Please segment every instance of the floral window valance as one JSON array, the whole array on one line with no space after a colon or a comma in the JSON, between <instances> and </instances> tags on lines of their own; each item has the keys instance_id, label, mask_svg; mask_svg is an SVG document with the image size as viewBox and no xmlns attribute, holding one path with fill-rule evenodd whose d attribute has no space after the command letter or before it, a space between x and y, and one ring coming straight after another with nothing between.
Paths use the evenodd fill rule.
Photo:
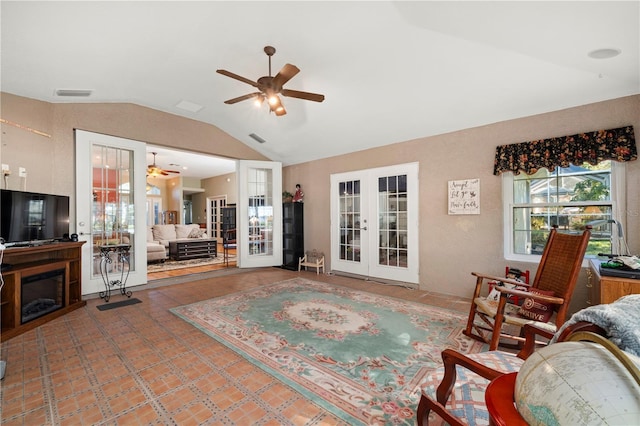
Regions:
<instances>
[{"instance_id":1,"label":"floral window valance","mask_svg":"<svg viewBox=\"0 0 640 426\"><path fill-rule=\"evenodd\" d=\"M633 127L633 125L614 129L602 130L555 138L498 146L496 152L494 167L494 175L498 175L504 172L511 171L516 175L522 172L529 174L534 174L541 168L546 168L550 171L554 171L556 167L567 167L571 164L580 165L586 162L595 165L602 161L611 160L622 162L637 160L637 151Z\"/></svg>"}]
</instances>

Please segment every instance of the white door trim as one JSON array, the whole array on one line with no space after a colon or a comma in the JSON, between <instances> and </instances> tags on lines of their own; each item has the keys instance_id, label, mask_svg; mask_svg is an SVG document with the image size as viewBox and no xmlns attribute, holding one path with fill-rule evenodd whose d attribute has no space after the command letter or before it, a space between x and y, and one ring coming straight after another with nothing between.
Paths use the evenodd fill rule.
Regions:
<instances>
[{"instance_id":1,"label":"white door trim","mask_svg":"<svg viewBox=\"0 0 640 426\"><path fill-rule=\"evenodd\" d=\"M336 174L331 175L331 188L330 192L331 202L331 269L337 271L364 276L417 284L419 280L419 182L419 164L416 162ZM380 241L380 198L378 192L378 179L382 177L407 175L407 216L406 220L407 238L407 267L390 266L382 264L378 261L379 253L384 247L379 247ZM352 228L355 236L360 238L360 255L358 261L341 259L341 224L339 182L360 181L360 198L361 208L357 223L353 224ZM359 201L354 199L354 203Z\"/></svg>"},{"instance_id":2,"label":"white door trim","mask_svg":"<svg viewBox=\"0 0 640 426\"><path fill-rule=\"evenodd\" d=\"M92 189L92 145L99 145L129 150L133 151L134 224L135 236L132 249L133 266L128 276L126 287L147 284L146 221L146 144L142 142L101 134L80 130L75 130L76 176L76 228L80 241L86 241L82 249L82 295L98 293L106 290L104 282L99 274L92 274L95 262L100 260L93 251L91 223L91 214L93 202ZM118 291L114 288L112 294Z\"/></svg>"},{"instance_id":3,"label":"white door trim","mask_svg":"<svg viewBox=\"0 0 640 426\"><path fill-rule=\"evenodd\" d=\"M283 253L282 246L282 220L282 164L277 162L246 160L240 160L237 164L238 201L237 206L237 226L236 231L238 268L245 268L273 266L282 266ZM250 240L251 234L249 228L249 200L256 195L250 192L256 186L249 174L257 170L268 170L272 180L264 182L264 193L266 193L265 206L272 208L272 217L270 218L272 229L270 237L273 245L272 253L264 253L254 254L250 248L251 243L255 244L255 240Z\"/></svg>"}]
</instances>

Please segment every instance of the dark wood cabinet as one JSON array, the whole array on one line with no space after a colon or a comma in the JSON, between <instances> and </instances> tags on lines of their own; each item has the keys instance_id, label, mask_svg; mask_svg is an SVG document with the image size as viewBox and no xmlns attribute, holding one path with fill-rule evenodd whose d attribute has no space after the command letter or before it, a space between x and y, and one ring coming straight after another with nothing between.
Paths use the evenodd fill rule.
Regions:
<instances>
[{"instance_id":1,"label":"dark wood cabinet","mask_svg":"<svg viewBox=\"0 0 640 426\"><path fill-rule=\"evenodd\" d=\"M163 217L163 223L166 224L177 224L178 222L178 212L176 211L165 211L162 213Z\"/></svg>"},{"instance_id":2,"label":"dark wood cabinet","mask_svg":"<svg viewBox=\"0 0 640 426\"><path fill-rule=\"evenodd\" d=\"M298 267L299 258L304 256L304 227L303 208L304 204L300 202L293 202L289 203L283 203L283 268L297 271Z\"/></svg>"},{"instance_id":3,"label":"dark wood cabinet","mask_svg":"<svg viewBox=\"0 0 640 426\"><path fill-rule=\"evenodd\" d=\"M236 206L227 206L222 208L221 209L221 213L222 219L221 227L222 232L236 229Z\"/></svg>"},{"instance_id":4,"label":"dark wood cabinet","mask_svg":"<svg viewBox=\"0 0 640 426\"><path fill-rule=\"evenodd\" d=\"M30 247L5 248L2 274L4 281L0 296L1 310L1 340L4 341L25 332L87 304L82 300L81 281L81 249L84 242L63 242Z\"/></svg>"}]
</instances>

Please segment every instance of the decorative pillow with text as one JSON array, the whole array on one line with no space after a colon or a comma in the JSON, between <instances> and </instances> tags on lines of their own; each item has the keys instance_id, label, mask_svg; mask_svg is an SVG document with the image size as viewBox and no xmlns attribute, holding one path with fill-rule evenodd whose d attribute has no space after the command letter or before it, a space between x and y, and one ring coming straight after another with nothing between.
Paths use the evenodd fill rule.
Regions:
<instances>
[{"instance_id":1,"label":"decorative pillow with text","mask_svg":"<svg viewBox=\"0 0 640 426\"><path fill-rule=\"evenodd\" d=\"M536 321L545 323L549 321L553 313L553 305L549 303L546 303L527 297L524 301L518 312L520 316ZM537 288L531 288L528 292L548 296L554 296L554 292L550 290L549 291L536 289Z\"/></svg>"}]
</instances>

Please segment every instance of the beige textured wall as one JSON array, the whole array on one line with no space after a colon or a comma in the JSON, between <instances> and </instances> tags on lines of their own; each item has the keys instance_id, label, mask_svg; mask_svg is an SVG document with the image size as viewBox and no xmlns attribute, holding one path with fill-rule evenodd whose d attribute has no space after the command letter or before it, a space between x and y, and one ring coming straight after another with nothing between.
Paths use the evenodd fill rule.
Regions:
<instances>
[{"instance_id":1,"label":"beige textured wall","mask_svg":"<svg viewBox=\"0 0 640 426\"><path fill-rule=\"evenodd\" d=\"M632 124L640 133L640 96L633 96L569 109L401 143L288 167L283 170L283 188L293 188L297 182L301 184L305 194L305 249L315 248L330 253L330 207L329 198L330 174L419 161L420 208L419 238L420 242L420 289L469 297L473 289L472 271L502 274L506 264L535 271L537 264L519 264L505 261L503 254L503 221L501 191L501 178L493 175L495 146ZM451 216L447 214L447 181L479 177L481 185L481 215ZM626 234L631 251L640 254L640 161L627 162L627 189ZM572 304L573 309L583 306L587 298L586 287L586 275L584 270Z\"/></svg>"},{"instance_id":2,"label":"beige textured wall","mask_svg":"<svg viewBox=\"0 0 640 426\"><path fill-rule=\"evenodd\" d=\"M495 146L632 124L640 132L640 95L544 114L508 121L438 136L423 138L327 159L286 167L283 171L283 188L293 192L296 183L301 183L305 196L305 249L316 248L329 253L329 180L332 173L357 170L418 161L420 165L419 181L420 189L420 289L469 297L473 286L470 271L480 271L501 274L506 263L503 257L501 178L492 175ZM264 160L264 157L213 126L130 104L49 104L2 93L2 117L53 135L50 139L2 124L1 162L28 168L29 190L74 195L74 162L73 129L76 128L144 141L149 143L235 158ZM448 180L479 178L481 182L481 214L472 216L449 216L446 209ZM640 253L640 161L627 163L627 184L626 235L632 252ZM231 182L226 182L226 176L203 180L207 195L229 194L229 203L235 203L236 175L229 175ZM582 307L586 301L585 276L583 272L572 307ZM194 208L203 209L203 194L194 196ZM535 271L536 264L511 264Z\"/></svg>"},{"instance_id":3,"label":"beige textured wall","mask_svg":"<svg viewBox=\"0 0 640 426\"><path fill-rule=\"evenodd\" d=\"M53 135L53 111L51 104L2 94L0 105L0 116L4 119L17 124L53 136L46 137L3 122L0 127L0 161L10 166L11 175L7 179L8 189L25 190L36 192L54 193L62 195L71 195L68 188L58 188L55 184L61 174L66 174L73 163L63 166L56 161L56 151L60 148L60 143ZM19 177L19 167L25 168L27 172L26 180Z\"/></svg>"},{"instance_id":4,"label":"beige textured wall","mask_svg":"<svg viewBox=\"0 0 640 426\"><path fill-rule=\"evenodd\" d=\"M233 204L237 203L237 186L236 173L229 174L218 176L207 179L203 179L201 182L201 187L205 189L204 193L193 194L192 198L193 202L193 218L194 222L202 223L206 223L206 215L205 211L206 207L206 197L227 196L227 204Z\"/></svg>"},{"instance_id":5,"label":"beige textured wall","mask_svg":"<svg viewBox=\"0 0 640 426\"><path fill-rule=\"evenodd\" d=\"M2 123L0 161L15 169L10 178L10 189L24 189L18 177L18 167L25 167L28 173L27 190L37 192L45 192L71 196L72 210L74 206L75 174L74 129L84 130L141 141L155 145L171 147L236 159L269 160L261 154L214 126L193 120L131 104L51 104L2 92L0 96L0 108L2 118L53 135L48 138ZM71 219L74 224L75 215L73 211Z\"/></svg>"}]
</instances>

